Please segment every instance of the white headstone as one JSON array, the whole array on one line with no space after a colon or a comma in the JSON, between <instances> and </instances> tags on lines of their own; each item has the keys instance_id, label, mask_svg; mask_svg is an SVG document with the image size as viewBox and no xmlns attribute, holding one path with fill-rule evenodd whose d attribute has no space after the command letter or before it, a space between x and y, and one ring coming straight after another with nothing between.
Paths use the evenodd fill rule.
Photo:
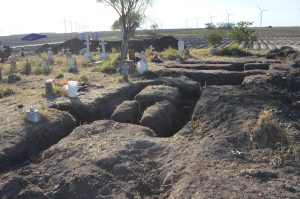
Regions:
<instances>
[{"instance_id":1,"label":"white headstone","mask_svg":"<svg viewBox=\"0 0 300 199\"><path fill-rule=\"evenodd\" d=\"M86 43L85 41L86 45L86 52L84 54L85 59L90 60L92 56L91 52L90 51L90 43L89 38L91 37L87 36L86 39Z\"/></svg>"},{"instance_id":2,"label":"white headstone","mask_svg":"<svg viewBox=\"0 0 300 199\"><path fill-rule=\"evenodd\" d=\"M26 113L26 117L27 121L34 123L37 123L41 121L41 116L38 110L37 110L32 107L30 107L30 108Z\"/></svg>"},{"instance_id":3,"label":"white headstone","mask_svg":"<svg viewBox=\"0 0 300 199\"><path fill-rule=\"evenodd\" d=\"M71 56L68 60L69 66L69 72L77 72L76 58L75 60L75 58Z\"/></svg>"},{"instance_id":4,"label":"white headstone","mask_svg":"<svg viewBox=\"0 0 300 199\"><path fill-rule=\"evenodd\" d=\"M144 74L144 73L148 72L148 63L146 59L145 58L145 52L143 51L139 54L141 55L141 59L138 63L137 65L137 69L140 74Z\"/></svg>"},{"instance_id":5,"label":"white headstone","mask_svg":"<svg viewBox=\"0 0 300 199\"><path fill-rule=\"evenodd\" d=\"M108 55L108 53L106 53L105 45L108 43L103 41L105 40L100 40L102 41L98 44L101 45L102 53L101 51L100 58L103 60L107 59Z\"/></svg>"},{"instance_id":6,"label":"white headstone","mask_svg":"<svg viewBox=\"0 0 300 199\"><path fill-rule=\"evenodd\" d=\"M178 42L178 51L183 52L185 52L185 48L184 47L185 43L181 38Z\"/></svg>"}]
</instances>

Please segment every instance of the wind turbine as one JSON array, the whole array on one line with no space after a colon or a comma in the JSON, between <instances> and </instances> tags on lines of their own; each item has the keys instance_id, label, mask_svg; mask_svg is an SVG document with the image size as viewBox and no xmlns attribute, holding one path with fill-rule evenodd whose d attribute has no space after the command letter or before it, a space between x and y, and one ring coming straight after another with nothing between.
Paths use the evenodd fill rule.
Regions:
<instances>
[{"instance_id":1,"label":"wind turbine","mask_svg":"<svg viewBox=\"0 0 300 199\"><path fill-rule=\"evenodd\" d=\"M199 28L198 23L200 17L196 17L197 25L197 30Z\"/></svg>"},{"instance_id":2,"label":"wind turbine","mask_svg":"<svg viewBox=\"0 0 300 199\"><path fill-rule=\"evenodd\" d=\"M185 22L186 26L186 30L188 27L188 21L190 20L186 19Z\"/></svg>"},{"instance_id":3,"label":"wind turbine","mask_svg":"<svg viewBox=\"0 0 300 199\"><path fill-rule=\"evenodd\" d=\"M262 24L263 12L270 11L268 10L261 9L258 5L259 11L260 9L260 13L259 17L261 18L260 21L260 27L262 27Z\"/></svg>"},{"instance_id":4,"label":"wind turbine","mask_svg":"<svg viewBox=\"0 0 300 199\"><path fill-rule=\"evenodd\" d=\"M230 16L235 15L230 13L226 10L227 16L227 21L229 26L230 20Z\"/></svg>"},{"instance_id":5,"label":"wind turbine","mask_svg":"<svg viewBox=\"0 0 300 199\"><path fill-rule=\"evenodd\" d=\"M217 17L215 16L213 16L210 14L211 28L213 25L213 18Z\"/></svg>"}]
</instances>

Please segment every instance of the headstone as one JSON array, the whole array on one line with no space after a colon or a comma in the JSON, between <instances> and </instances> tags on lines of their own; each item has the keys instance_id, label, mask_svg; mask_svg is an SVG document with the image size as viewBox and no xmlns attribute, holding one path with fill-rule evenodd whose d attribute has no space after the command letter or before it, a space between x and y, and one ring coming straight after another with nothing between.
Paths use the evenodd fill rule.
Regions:
<instances>
[{"instance_id":1,"label":"headstone","mask_svg":"<svg viewBox=\"0 0 300 199\"><path fill-rule=\"evenodd\" d=\"M101 45L101 49L102 51L100 55L100 57L103 61L104 60L108 58L108 54L106 53L105 46L105 45L108 43L103 41L105 40L100 40L102 41L98 44Z\"/></svg>"},{"instance_id":2,"label":"headstone","mask_svg":"<svg viewBox=\"0 0 300 199\"><path fill-rule=\"evenodd\" d=\"M124 63L122 66L122 76L124 81L127 82L128 82L128 68L129 68L127 63Z\"/></svg>"},{"instance_id":3,"label":"headstone","mask_svg":"<svg viewBox=\"0 0 300 199\"><path fill-rule=\"evenodd\" d=\"M68 71L72 73L77 73L78 72L76 60L75 58L71 56L68 60L69 66L69 67Z\"/></svg>"},{"instance_id":4,"label":"headstone","mask_svg":"<svg viewBox=\"0 0 300 199\"><path fill-rule=\"evenodd\" d=\"M24 51L24 49L22 47L20 51L20 56L23 57L25 56Z\"/></svg>"},{"instance_id":5,"label":"headstone","mask_svg":"<svg viewBox=\"0 0 300 199\"><path fill-rule=\"evenodd\" d=\"M10 56L10 68L8 76L8 81L9 83L13 83L16 82L17 77L15 73L16 71L16 60L14 56Z\"/></svg>"},{"instance_id":6,"label":"headstone","mask_svg":"<svg viewBox=\"0 0 300 199\"><path fill-rule=\"evenodd\" d=\"M64 54L65 56L65 48L63 47L60 52L61 52L62 57Z\"/></svg>"},{"instance_id":7,"label":"headstone","mask_svg":"<svg viewBox=\"0 0 300 199\"><path fill-rule=\"evenodd\" d=\"M141 55L141 59L138 63L137 65L137 69L140 74L144 74L144 73L148 72L148 63L146 59L145 58L145 52L143 51L139 54Z\"/></svg>"},{"instance_id":8,"label":"headstone","mask_svg":"<svg viewBox=\"0 0 300 199\"><path fill-rule=\"evenodd\" d=\"M152 53L155 49L151 44L148 49L149 49Z\"/></svg>"},{"instance_id":9,"label":"headstone","mask_svg":"<svg viewBox=\"0 0 300 199\"><path fill-rule=\"evenodd\" d=\"M185 48L184 47L185 43L181 38L178 42L178 51L183 52L185 52Z\"/></svg>"},{"instance_id":10,"label":"headstone","mask_svg":"<svg viewBox=\"0 0 300 199\"><path fill-rule=\"evenodd\" d=\"M44 75L49 75L50 72L49 65L48 61L45 59L44 58L43 63Z\"/></svg>"},{"instance_id":11,"label":"headstone","mask_svg":"<svg viewBox=\"0 0 300 199\"><path fill-rule=\"evenodd\" d=\"M41 121L41 116L38 110L37 110L32 107L30 107L28 111L26 113L26 117L27 121L34 123L37 123Z\"/></svg>"},{"instance_id":12,"label":"headstone","mask_svg":"<svg viewBox=\"0 0 300 199\"><path fill-rule=\"evenodd\" d=\"M0 61L0 82L4 81L3 80L2 75L2 63Z\"/></svg>"},{"instance_id":13,"label":"headstone","mask_svg":"<svg viewBox=\"0 0 300 199\"><path fill-rule=\"evenodd\" d=\"M92 56L90 50L90 40L89 42L90 39L89 34L86 38L86 43L85 41L86 45L86 52L84 54L85 59L90 60Z\"/></svg>"},{"instance_id":14,"label":"headstone","mask_svg":"<svg viewBox=\"0 0 300 199\"><path fill-rule=\"evenodd\" d=\"M66 58L67 62L68 60L72 55L70 51L70 48L68 47L65 52Z\"/></svg>"},{"instance_id":15,"label":"headstone","mask_svg":"<svg viewBox=\"0 0 300 199\"><path fill-rule=\"evenodd\" d=\"M213 56L217 56L218 54L218 49L216 48L212 48L210 52L210 55Z\"/></svg>"},{"instance_id":16,"label":"headstone","mask_svg":"<svg viewBox=\"0 0 300 199\"><path fill-rule=\"evenodd\" d=\"M48 52L48 62L51 64L55 63L54 62L54 55L51 47L49 47Z\"/></svg>"},{"instance_id":17,"label":"headstone","mask_svg":"<svg viewBox=\"0 0 300 199\"><path fill-rule=\"evenodd\" d=\"M28 59L26 59L26 63L24 73L26 75L30 75L31 71L31 65L28 61Z\"/></svg>"},{"instance_id":18,"label":"headstone","mask_svg":"<svg viewBox=\"0 0 300 199\"><path fill-rule=\"evenodd\" d=\"M45 83L45 92L46 96L49 96L53 94L53 90L52 83L53 83L52 79L48 79L50 80L46 80Z\"/></svg>"}]
</instances>

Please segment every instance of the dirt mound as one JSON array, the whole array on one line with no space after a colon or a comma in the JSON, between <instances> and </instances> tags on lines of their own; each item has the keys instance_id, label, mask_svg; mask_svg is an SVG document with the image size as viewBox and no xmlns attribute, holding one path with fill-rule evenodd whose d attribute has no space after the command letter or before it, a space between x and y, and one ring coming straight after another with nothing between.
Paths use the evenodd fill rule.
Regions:
<instances>
[{"instance_id":1,"label":"dirt mound","mask_svg":"<svg viewBox=\"0 0 300 199\"><path fill-rule=\"evenodd\" d=\"M286 46L284 46L279 49L277 49L277 48L268 52L266 56L267 59L284 58L286 58L291 55L295 53L297 53L297 51L295 51L292 47Z\"/></svg>"},{"instance_id":2,"label":"dirt mound","mask_svg":"<svg viewBox=\"0 0 300 199\"><path fill-rule=\"evenodd\" d=\"M148 127L152 129L161 137L169 137L175 131L178 124L179 116L179 114L176 109L174 105L167 101L156 102L153 106L148 107L144 112L140 123L144 126Z\"/></svg>"},{"instance_id":3,"label":"dirt mound","mask_svg":"<svg viewBox=\"0 0 300 199\"><path fill-rule=\"evenodd\" d=\"M156 160L164 153L166 142L157 138L151 136L154 132L147 128L134 125L117 123L112 121L99 121L89 125L85 125L76 129L67 137L54 146L44 152L41 160L35 164L30 165L21 169L16 174L9 173L5 176L1 176L0 187L0 196L8 198L33 198L34 196L40 198L100 198L109 195L114 198L128 198L154 196L159 193L161 177L158 174L159 170L157 169L160 165Z\"/></svg>"},{"instance_id":4,"label":"dirt mound","mask_svg":"<svg viewBox=\"0 0 300 199\"><path fill-rule=\"evenodd\" d=\"M156 51L162 51L170 47L173 48L177 48L178 44L178 40L172 36L161 36L163 37L147 39L135 40L130 40L129 43L129 49L133 49L138 52L144 51L151 45L153 46ZM83 41L77 38L76 38L69 40L57 45L51 45L52 50L53 50L54 53L58 53L63 47L66 48L64 49L69 48L71 53L78 54L82 49L86 48ZM110 52L113 49L119 50L121 46L121 41L106 41L107 43L106 47L106 51ZM99 45L99 41L90 41L90 50L94 52L97 52L97 48ZM50 46L49 44L45 44L36 51L38 53L46 52Z\"/></svg>"},{"instance_id":5,"label":"dirt mound","mask_svg":"<svg viewBox=\"0 0 300 199\"><path fill-rule=\"evenodd\" d=\"M288 62L294 64L291 66L296 68L300 67L300 53L292 48L287 46L285 46L279 49L275 49L269 52L266 56L267 59L275 59L273 58L281 59L279 58L283 59Z\"/></svg>"},{"instance_id":6,"label":"dirt mound","mask_svg":"<svg viewBox=\"0 0 300 199\"><path fill-rule=\"evenodd\" d=\"M140 103L141 109L142 110L143 110L147 107L152 105L157 102L159 102L165 100L169 101L175 104L178 100L179 96L179 92L177 88L169 86L165 86L160 85L156 86L149 86L144 89L138 94L133 98L136 100Z\"/></svg>"},{"instance_id":7,"label":"dirt mound","mask_svg":"<svg viewBox=\"0 0 300 199\"><path fill-rule=\"evenodd\" d=\"M133 100L134 101L125 101L121 104L117 106L111 117L111 119L118 122L127 123L133 123L133 124L137 123L139 114L139 104L137 101Z\"/></svg>"},{"instance_id":8,"label":"dirt mound","mask_svg":"<svg viewBox=\"0 0 300 199\"><path fill-rule=\"evenodd\" d=\"M44 121L38 124L33 124L23 121L19 121L15 124L7 124L6 126L2 126L2 129L0 135L1 144L0 147L0 173L4 169L17 164L21 163L25 160L36 155L41 151L54 144L61 139L69 134L76 126L75 120L70 114L63 112L55 110L50 109L47 115L47 120Z\"/></svg>"}]
</instances>

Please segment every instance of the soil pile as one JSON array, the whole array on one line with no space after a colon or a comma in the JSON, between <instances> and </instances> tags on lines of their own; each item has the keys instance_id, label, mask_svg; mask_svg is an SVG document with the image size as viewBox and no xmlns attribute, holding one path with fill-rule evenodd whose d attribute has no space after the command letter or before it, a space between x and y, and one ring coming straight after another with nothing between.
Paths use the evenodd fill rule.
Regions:
<instances>
[{"instance_id":1,"label":"soil pile","mask_svg":"<svg viewBox=\"0 0 300 199\"><path fill-rule=\"evenodd\" d=\"M135 40L130 40L129 43L129 49L133 49L134 51L139 52L144 51L152 45L156 51L162 51L170 47L173 48L177 48L178 44L178 40L175 38L171 36L161 36L163 37L147 39ZM83 41L77 38L76 38L69 40L64 42L64 43L56 45L51 45L52 50L53 50L54 53L58 53L63 47L66 48L64 49L69 48L71 52L75 54L79 54L82 49L86 48L86 46ZM113 50L114 49L119 50L121 46L121 41L106 41L107 43L106 47L106 51L109 52ZM99 45L99 41L90 41L90 50L94 52L97 52L97 48ZM35 52L39 53L46 52L50 46L47 43L40 48Z\"/></svg>"}]
</instances>

